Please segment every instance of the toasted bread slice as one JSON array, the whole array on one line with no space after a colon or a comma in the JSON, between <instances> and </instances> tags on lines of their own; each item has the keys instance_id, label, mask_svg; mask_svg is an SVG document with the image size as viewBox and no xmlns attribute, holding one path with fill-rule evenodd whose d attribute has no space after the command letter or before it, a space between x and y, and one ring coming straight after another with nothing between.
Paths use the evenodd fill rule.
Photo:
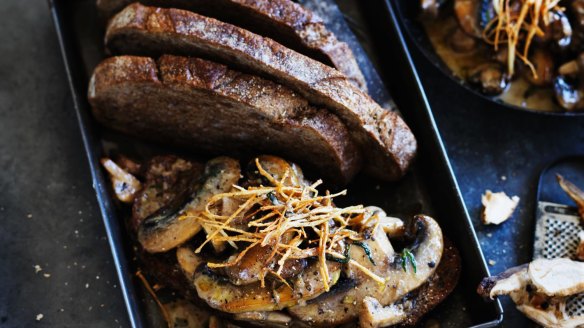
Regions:
<instances>
[{"instance_id":1,"label":"toasted bread slice","mask_svg":"<svg viewBox=\"0 0 584 328\"><path fill-rule=\"evenodd\" d=\"M408 327L415 326L420 320L425 315L447 298L452 292L459 281L461 269L461 258L458 250L449 239L444 238L444 252L439 264L435 272L426 283L406 297L403 302L412 306L405 306L406 319L401 322L398 326L403 327Z\"/></svg>"},{"instance_id":2,"label":"toasted bread slice","mask_svg":"<svg viewBox=\"0 0 584 328\"><path fill-rule=\"evenodd\" d=\"M292 49L337 69L348 77L362 91L367 92L367 85L364 77L351 50L347 44L338 40L335 35L326 28L321 18L302 6L290 0L139 0L142 4L171 8L185 9L237 25L260 35L266 36ZM97 0L98 9L103 17L109 18L135 0Z\"/></svg>"},{"instance_id":3,"label":"toasted bread slice","mask_svg":"<svg viewBox=\"0 0 584 328\"><path fill-rule=\"evenodd\" d=\"M229 70L226 66L195 58L164 56L157 61L146 57L122 56L107 59L97 66L91 79L89 90L89 100L96 118L105 125L119 131L159 142L166 142L215 154L227 154L233 156L253 154L264 152L279 154L303 164L316 171L331 184L343 184L349 181L360 168L360 155L343 123L335 116L327 111L308 106L307 101L287 88L261 78Z\"/></svg>"},{"instance_id":4,"label":"toasted bread slice","mask_svg":"<svg viewBox=\"0 0 584 328\"><path fill-rule=\"evenodd\" d=\"M414 156L417 146L415 138L406 124L396 113L383 109L368 96L357 88L341 73L336 70L287 48L273 41L232 25L183 10L148 7L136 3L127 7L110 21L106 34L105 41L108 48L114 53L146 55L181 54L190 56L199 55L212 58L246 71L264 76L289 87L303 95L310 103L326 107L337 115L344 121L363 153L366 171L378 178L386 180L395 180L403 176Z\"/></svg>"}]
</instances>

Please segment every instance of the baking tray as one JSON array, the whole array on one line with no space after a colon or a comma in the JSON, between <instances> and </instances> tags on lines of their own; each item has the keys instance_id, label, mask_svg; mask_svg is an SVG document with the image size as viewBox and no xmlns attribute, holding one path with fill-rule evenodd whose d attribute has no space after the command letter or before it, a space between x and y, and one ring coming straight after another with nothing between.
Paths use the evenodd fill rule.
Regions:
<instances>
[{"instance_id":1,"label":"baking tray","mask_svg":"<svg viewBox=\"0 0 584 328\"><path fill-rule=\"evenodd\" d=\"M422 212L434 216L440 223L446 236L454 241L461 253L463 266L460 282L453 294L426 317L444 327L494 327L502 322L503 312L499 302L485 303L475 292L478 282L489 273L423 90L406 46L392 6L388 1L365 2L367 12L376 14L375 23L383 26L376 37L392 47L389 56L393 64L387 80L389 85L398 86L399 96L396 101L403 109L402 114L419 141L419 154L410 172L400 182L384 183L359 175L348 188L349 196L344 202L356 202L383 207L391 215L406 217ZM153 304L145 294L134 274L137 269L130 240L123 223L124 214L115 207L107 178L100 168L99 159L105 154L113 150L129 154L135 157L144 157L169 150L159 145L150 145L103 129L92 118L86 96L88 80L93 68L104 56L102 42L103 30L96 15L94 0L49 0L50 10L55 24L93 182L124 299L127 306L130 324L134 327L153 327L157 321L151 310ZM360 42L374 55L364 15L358 15L364 3L354 0L343 0L341 6L354 9L346 20L333 0L305 0L300 2L317 12L340 39L347 42L353 50L366 78L372 97L381 104L386 106L394 102L374 68ZM360 33L359 42L350 28Z\"/></svg>"}]
</instances>

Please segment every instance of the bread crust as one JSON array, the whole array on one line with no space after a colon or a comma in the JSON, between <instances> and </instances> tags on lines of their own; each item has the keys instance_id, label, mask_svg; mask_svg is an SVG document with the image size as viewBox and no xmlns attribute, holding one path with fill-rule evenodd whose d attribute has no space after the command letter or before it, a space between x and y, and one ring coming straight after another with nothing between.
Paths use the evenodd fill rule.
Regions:
<instances>
[{"instance_id":1,"label":"bread crust","mask_svg":"<svg viewBox=\"0 0 584 328\"><path fill-rule=\"evenodd\" d=\"M415 154L417 146L415 138L404 121L394 112L383 109L368 96L357 88L341 73L336 70L287 48L273 41L232 25L225 23L184 10L149 7L134 3L112 18L107 29L105 40L107 47L114 53L145 55L159 55L167 53L208 57L249 72L263 76L287 86L303 95L312 104L325 107L342 119L351 132L353 138L359 146L363 154L366 171L375 177L385 180L396 180L404 175Z\"/></svg>"},{"instance_id":2,"label":"bread crust","mask_svg":"<svg viewBox=\"0 0 584 328\"><path fill-rule=\"evenodd\" d=\"M344 74L362 91L367 92L367 84L352 51L346 43L339 41L333 33L326 28L322 19L311 11L290 0L139 0L142 4L171 8L178 8L188 10L225 21L249 30L255 33L271 38L288 47L335 68ZM97 7L102 17L109 18L134 1L130 0L97 0Z\"/></svg>"},{"instance_id":3,"label":"bread crust","mask_svg":"<svg viewBox=\"0 0 584 328\"><path fill-rule=\"evenodd\" d=\"M157 61L149 57L122 56L108 58L98 65L91 79L88 98L95 116L99 122L113 129L158 142L165 142L208 153L235 156L256 155L260 153L272 153L284 156L300 163L321 176L332 185L345 185L360 169L361 157L344 124L335 116L327 111L310 106L306 100L286 87L258 77L231 70L223 65L201 59L165 55Z\"/></svg>"}]
</instances>

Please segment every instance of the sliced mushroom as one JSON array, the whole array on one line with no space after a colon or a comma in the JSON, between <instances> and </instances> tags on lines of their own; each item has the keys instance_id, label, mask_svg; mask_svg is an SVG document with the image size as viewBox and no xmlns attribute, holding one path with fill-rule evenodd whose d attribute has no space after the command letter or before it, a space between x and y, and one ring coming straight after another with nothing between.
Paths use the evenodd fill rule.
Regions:
<instances>
[{"instance_id":1,"label":"sliced mushroom","mask_svg":"<svg viewBox=\"0 0 584 328\"><path fill-rule=\"evenodd\" d=\"M393 247L384 231L382 226L377 225L372 232L365 232L364 234L370 237L362 243L366 246L360 247L354 244L350 249L349 255L351 259L355 260L359 265L364 267L381 276L385 276L393 263L395 255ZM345 273L348 278L358 282L366 281L370 279L364 272L351 263L348 263L345 267Z\"/></svg>"},{"instance_id":2,"label":"sliced mushroom","mask_svg":"<svg viewBox=\"0 0 584 328\"><path fill-rule=\"evenodd\" d=\"M268 261L272 251L272 247L256 245L249 250L237 264L224 268L223 272L230 281L232 283L236 285L244 285L260 281L261 275L265 268L275 271L278 269L277 263L281 257L275 256ZM280 275L281 279L289 279L294 277L301 273L305 268L307 264L306 259L290 259L285 262ZM226 261L231 261L231 258Z\"/></svg>"},{"instance_id":3,"label":"sliced mushroom","mask_svg":"<svg viewBox=\"0 0 584 328\"><path fill-rule=\"evenodd\" d=\"M393 248L385 250L382 254L391 258L378 262L373 266L367 256L354 258L359 263L378 272L384 272L383 276L388 277L384 286L372 279L368 279L361 275L353 275L355 286L342 292L332 291L323 295L308 304L291 307L289 311L293 316L315 325L336 325L352 321L357 318L362 307L363 299L367 296L377 299L382 306L389 306L411 291L425 283L434 272L441 259L444 246L442 232L438 224L432 218L425 216L416 216L409 224L406 234L412 242L409 247L417 262L417 273L410 266L405 272L402 267L401 255L393 252ZM371 247L377 246L371 243L373 239L378 242L378 238L372 238L365 243ZM384 245L385 241L377 244Z\"/></svg>"},{"instance_id":4,"label":"sliced mushroom","mask_svg":"<svg viewBox=\"0 0 584 328\"><path fill-rule=\"evenodd\" d=\"M206 205L212 196L220 193L227 192L236 184L240 177L239 163L233 159L225 157L220 157L209 161L206 165L203 180L196 186L175 199L170 205L159 210L143 221L138 230L138 240L146 251L153 253L164 252L172 249L188 240L201 230L201 226L197 221L197 215L204 210Z\"/></svg>"},{"instance_id":5,"label":"sliced mushroom","mask_svg":"<svg viewBox=\"0 0 584 328\"><path fill-rule=\"evenodd\" d=\"M584 0L571 0L569 6L569 11L572 15L573 17L572 21L574 25L573 27L576 29L584 29Z\"/></svg>"},{"instance_id":6,"label":"sliced mushroom","mask_svg":"<svg viewBox=\"0 0 584 328\"><path fill-rule=\"evenodd\" d=\"M584 44L584 0L573 0L568 3L567 8L567 14L569 15L572 26L573 32L573 36L571 44L571 49L576 52L580 52L583 48Z\"/></svg>"},{"instance_id":7,"label":"sliced mushroom","mask_svg":"<svg viewBox=\"0 0 584 328\"><path fill-rule=\"evenodd\" d=\"M374 328L391 326L401 322L406 318L406 313L399 305L382 306L377 299L368 296L364 298L362 310L359 315L359 326L362 328Z\"/></svg>"},{"instance_id":8,"label":"sliced mushroom","mask_svg":"<svg viewBox=\"0 0 584 328\"><path fill-rule=\"evenodd\" d=\"M297 186L304 186L308 184L300 167L294 163L289 162L279 157L270 155L260 155L257 159L262 168L271 175L278 181L283 180L285 173L287 176L283 183L284 185ZM256 160L254 159L247 165L247 176L250 184L255 185L261 185L268 186L272 184L265 177L261 175L257 167Z\"/></svg>"},{"instance_id":9,"label":"sliced mushroom","mask_svg":"<svg viewBox=\"0 0 584 328\"><path fill-rule=\"evenodd\" d=\"M554 84L554 94L557 101L561 107L568 111L576 111L584 109L584 91L579 88L575 82L565 76L559 76L555 77Z\"/></svg>"},{"instance_id":10,"label":"sliced mushroom","mask_svg":"<svg viewBox=\"0 0 584 328\"><path fill-rule=\"evenodd\" d=\"M558 75L554 81L554 95L559 105L568 111L584 110L584 92L583 88L584 82L584 52L578 55L575 59L561 65L558 69Z\"/></svg>"},{"instance_id":11,"label":"sliced mushroom","mask_svg":"<svg viewBox=\"0 0 584 328\"><path fill-rule=\"evenodd\" d=\"M258 245L249 250L246 254L236 265L224 268L221 272L227 276L231 283L238 285L243 285L258 282L264 268L275 269L280 256L275 256L269 262L268 259L271 254L272 247ZM285 175L284 185L307 185L301 169L295 164L287 161L279 157L268 155L257 156L260 166L276 180L281 181ZM306 260L287 260L280 275L284 279L288 279L294 277L304 270L306 266ZM257 185L271 185L270 181L261 175L257 167L255 158L248 165L247 174L250 178L251 183ZM246 222L241 222L243 229L247 229Z\"/></svg>"},{"instance_id":12,"label":"sliced mushroom","mask_svg":"<svg viewBox=\"0 0 584 328\"><path fill-rule=\"evenodd\" d=\"M101 159L101 163L110 175L112 183L113 188L117 198L121 201L125 203L132 203L137 193L141 190L142 186L140 182L131 174L127 172L110 159L108 158Z\"/></svg>"},{"instance_id":13,"label":"sliced mushroom","mask_svg":"<svg viewBox=\"0 0 584 328\"><path fill-rule=\"evenodd\" d=\"M561 65L558 69L558 74L561 75L573 77L577 77L578 73L579 75L580 68L577 60L572 60L570 61L565 63Z\"/></svg>"},{"instance_id":14,"label":"sliced mushroom","mask_svg":"<svg viewBox=\"0 0 584 328\"><path fill-rule=\"evenodd\" d=\"M378 224L388 236L389 238L400 237L405 233L405 228L403 220L393 217L388 216L384 210L378 207L374 206L367 206L365 209L378 217Z\"/></svg>"},{"instance_id":15,"label":"sliced mushroom","mask_svg":"<svg viewBox=\"0 0 584 328\"><path fill-rule=\"evenodd\" d=\"M584 316L572 316L566 312L566 302L569 297L584 292L584 263L572 261L568 259L538 259L528 264L512 268L497 276L486 278L482 281L478 289L479 294L492 298L503 295L509 295L517 306L517 309L534 321L546 327L578 327L584 324Z\"/></svg>"},{"instance_id":16,"label":"sliced mushroom","mask_svg":"<svg viewBox=\"0 0 584 328\"><path fill-rule=\"evenodd\" d=\"M235 313L265 311L275 311L315 298L326 291L318 267L318 263L311 264L299 275L293 279L290 287L282 283L275 283L261 287L260 282L241 286L234 285L223 277L203 266L198 269L193 280L198 296L214 309L229 313ZM334 285L340 277L340 265L335 262L327 262L330 277L329 285Z\"/></svg>"},{"instance_id":17,"label":"sliced mushroom","mask_svg":"<svg viewBox=\"0 0 584 328\"><path fill-rule=\"evenodd\" d=\"M562 51L569 48L571 44L573 31L569 20L567 15L563 11L559 10L550 10L549 13L549 24L547 27L547 31L544 30L544 35L549 35L550 41L552 41L554 46L557 50Z\"/></svg>"},{"instance_id":18,"label":"sliced mushroom","mask_svg":"<svg viewBox=\"0 0 584 328\"><path fill-rule=\"evenodd\" d=\"M182 246L177 248L176 258L180 268L181 268L187 279L192 280L198 267L205 262L200 256L196 254L194 250L190 247Z\"/></svg>"},{"instance_id":19,"label":"sliced mushroom","mask_svg":"<svg viewBox=\"0 0 584 328\"><path fill-rule=\"evenodd\" d=\"M502 93L508 86L508 77L503 66L497 62L486 62L470 70L467 79L471 84L478 86L481 92L487 95L497 95Z\"/></svg>"},{"instance_id":20,"label":"sliced mushroom","mask_svg":"<svg viewBox=\"0 0 584 328\"><path fill-rule=\"evenodd\" d=\"M200 163L184 159L171 155L155 156L144 165L144 180L142 190L137 194L132 206L131 226L136 234L142 221L160 209L168 204L179 195L185 194L185 190L190 189L198 182L202 175L204 170L204 165Z\"/></svg>"},{"instance_id":21,"label":"sliced mushroom","mask_svg":"<svg viewBox=\"0 0 584 328\"><path fill-rule=\"evenodd\" d=\"M491 1L483 0L454 0L454 11L459 24L459 25L465 33L476 38L482 38L482 32L484 27L492 18L494 14Z\"/></svg>"},{"instance_id":22,"label":"sliced mushroom","mask_svg":"<svg viewBox=\"0 0 584 328\"><path fill-rule=\"evenodd\" d=\"M541 87L551 85L553 82L555 67L554 59L552 55L548 50L541 48L535 48L532 54L529 58L535 69L535 76L531 70L524 70L524 75L527 80L533 85Z\"/></svg>"},{"instance_id":23,"label":"sliced mushroom","mask_svg":"<svg viewBox=\"0 0 584 328\"><path fill-rule=\"evenodd\" d=\"M448 36L448 41L451 48L455 51L459 53L467 53L472 51L476 49L477 43L477 39L470 36L461 29L458 28L453 31L453 33Z\"/></svg>"},{"instance_id":24,"label":"sliced mushroom","mask_svg":"<svg viewBox=\"0 0 584 328\"><path fill-rule=\"evenodd\" d=\"M250 312L238 313L234 315L234 319L238 321L245 321L255 326L259 326L266 327L264 326L275 327L286 327L291 323L292 319L289 315L279 311L271 311L269 312Z\"/></svg>"}]
</instances>

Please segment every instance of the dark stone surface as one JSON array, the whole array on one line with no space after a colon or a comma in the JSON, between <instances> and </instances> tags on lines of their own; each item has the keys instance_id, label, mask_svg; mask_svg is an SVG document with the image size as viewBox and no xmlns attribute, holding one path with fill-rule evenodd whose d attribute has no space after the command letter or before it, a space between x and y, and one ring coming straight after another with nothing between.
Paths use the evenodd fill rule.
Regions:
<instances>
[{"instance_id":1,"label":"dark stone surface","mask_svg":"<svg viewBox=\"0 0 584 328\"><path fill-rule=\"evenodd\" d=\"M584 155L584 117L554 117L507 109L474 96L443 75L415 50L415 59L444 142L467 207L482 247L486 259L494 261L490 268L491 274L497 274L509 267L530 261L532 256L538 176L544 168L559 158L572 155ZM480 223L481 196L487 188L493 191L504 191L509 195L517 195L522 199L512 219L499 226L486 226ZM505 310L504 327L518 327L530 324L507 298L502 301Z\"/></svg>"},{"instance_id":2,"label":"dark stone surface","mask_svg":"<svg viewBox=\"0 0 584 328\"><path fill-rule=\"evenodd\" d=\"M97 206L53 26L44 1L4 0L0 10L0 30L3 36L0 49L0 196L0 327L107 327L128 326L125 310ZM473 219L487 258L497 262L490 268L495 274L510 266L529 261L531 256L537 176L544 166L561 156L584 153L584 118L549 117L508 110L474 97L443 76L417 53L416 61L439 125L470 214ZM486 189L521 196L520 208L512 219L500 227L485 227L479 223L480 195ZM505 326L514 327L526 325L526 320L507 301ZM39 265L43 270L35 274L35 265ZM44 317L39 321L35 320L40 313Z\"/></svg>"},{"instance_id":3,"label":"dark stone surface","mask_svg":"<svg viewBox=\"0 0 584 328\"><path fill-rule=\"evenodd\" d=\"M0 30L2 34L0 66L0 226L0 327L127 327L127 316L118 283L95 198L58 44L46 1L2 1L0 8ZM35 274L35 264L43 270ZM42 320L35 320L42 313Z\"/></svg>"}]
</instances>

